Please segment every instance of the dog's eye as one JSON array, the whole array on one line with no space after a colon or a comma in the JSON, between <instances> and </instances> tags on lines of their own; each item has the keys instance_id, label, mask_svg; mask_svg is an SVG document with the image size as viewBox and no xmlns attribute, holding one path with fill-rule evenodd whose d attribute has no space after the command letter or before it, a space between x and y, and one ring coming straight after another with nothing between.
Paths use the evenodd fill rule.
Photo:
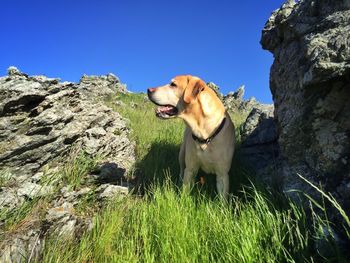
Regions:
<instances>
[{"instance_id":1,"label":"dog's eye","mask_svg":"<svg viewBox=\"0 0 350 263\"><path fill-rule=\"evenodd\" d=\"M176 84L173 82L171 82L170 85L172 87L176 87Z\"/></svg>"}]
</instances>

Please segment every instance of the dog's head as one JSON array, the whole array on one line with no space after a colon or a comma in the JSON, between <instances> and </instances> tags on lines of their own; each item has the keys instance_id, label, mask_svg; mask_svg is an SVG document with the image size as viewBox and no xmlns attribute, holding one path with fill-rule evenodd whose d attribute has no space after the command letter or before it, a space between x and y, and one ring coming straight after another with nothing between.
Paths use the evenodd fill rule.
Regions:
<instances>
[{"instance_id":1,"label":"dog's head","mask_svg":"<svg viewBox=\"0 0 350 263\"><path fill-rule=\"evenodd\" d=\"M198 78L190 75L180 75L182 76L177 76L171 80L171 82L163 86L155 88L148 88L148 96L150 100L154 103L159 106L156 110L156 116L163 119L166 119L183 115L188 108L192 108L191 106L196 103L201 92L202 92L206 89L210 89L206 86L205 82Z\"/></svg>"}]
</instances>

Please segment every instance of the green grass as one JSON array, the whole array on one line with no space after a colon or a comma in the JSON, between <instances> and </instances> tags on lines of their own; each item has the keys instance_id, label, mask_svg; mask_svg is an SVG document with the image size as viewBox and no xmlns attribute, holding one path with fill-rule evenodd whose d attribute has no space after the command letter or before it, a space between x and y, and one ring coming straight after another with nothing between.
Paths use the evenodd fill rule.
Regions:
<instances>
[{"instance_id":1,"label":"green grass","mask_svg":"<svg viewBox=\"0 0 350 263\"><path fill-rule=\"evenodd\" d=\"M298 221L301 215L297 213L298 209L282 211L276 210L263 195L254 190L252 196L247 195L243 200L234 200L230 205L216 199L212 200L203 196L195 197L185 190L180 190L168 181L162 187L156 186L144 200L131 198L120 202L114 202L95 218L95 224L92 231L85 234L79 242L51 240L50 246L45 252L43 262L192 262L270 262L293 261L293 255L305 249L307 241L304 237ZM294 249L286 249L289 245Z\"/></svg>"},{"instance_id":2,"label":"green grass","mask_svg":"<svg viewBox=\"0 0 350 263\"><path fill-rule=\"evenodd\" d=\"M33 199L25 200L21 205L14 209L8 210L10 209L2 209L0 212L0 222L4 222L5 223L1 226L0 230L6 231L10 231L15 230L21 227L27 220L26 220L37 205L39 201L39 198L35 198Z\"/></svg>"},{"instance_id":3,"label":"green grass","mask_svg":"<svg viewBox=\"0 0 350 263\"><path fill-rule=\"evenodd\" d=\"M232 199L227 204L215 198L215 176L205 175L207 183L202 187L196 187L191 191L179 187L177 177L179 171L177 157L184 127L180 120L161 121L154 116L154 106L146 101L143 94L127 94L108 99L107 103L129 120L129 125L132 130L131 138L135 140L137 145L137 161L135 168L137 176L142 177L141 183L144 187L144 197L130 195L121 200L116 199L95 215L93 228L78 240L66 240L62 238L50 237L46 240L43 256L39 262L300 262L339 261L340 256L333 258L333 253L328 259L322 258L314 248L317 238L325 239L321 236L317 236L313 229L307 227L309 219L301 209L283 196L266 192L263 188L255 188L251 182L258 186L260 182L253 179L248 170L243 166L239 156L239 126L245 118L237 113L232 114L236 127L238 138L238 146L230 173ZM316 218L313 222L316 228L322 226L322 218ZM123 102L116 104L116 100Z\"/></svg>"},{"instance_id":4,"label":"green grass","mask_svg":"<svg viewBox=\"0 0 350 263\"><path fill-rule=\"evenodd\" d=\"M12 175L10 170L8 169L1 169L0 172L0 187L4 187L8 186L9 182L10 183Z\"/></svg>"},{"instance_id":5,"label":"green grass","mask_svg":"<svg viewBox=\"0 0 350 263\"><path fill-rule=\"evenodd\" d=\"M67 186L72 190L76 190L80 188L87 175L94 170L99 161L99 157L92 157L85 153L75 149L70 152L64 160L57 161L50 166L58 165L57 162L63 162L63 164L61 163L58 171L52 173L47 173L41 181L42 184L47 185L63 185Z\"/></svg>"}]
</instances>

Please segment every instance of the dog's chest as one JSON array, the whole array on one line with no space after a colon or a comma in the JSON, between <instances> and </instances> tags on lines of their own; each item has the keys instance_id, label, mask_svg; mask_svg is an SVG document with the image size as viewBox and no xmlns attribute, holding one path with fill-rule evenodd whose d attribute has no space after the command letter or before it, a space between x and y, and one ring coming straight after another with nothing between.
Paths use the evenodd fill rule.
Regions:
<instances>
[{"instance_id":1,"label":"dog's chest","mask_svg":"<svg viewBox=\"0 0 350 263\"><path fill-rule=\"evenodd\" d=\"M197 157L200 164L201 169L205 172L208 173L216 173L216 166L218 165L218 161L217 158L214 153L212 147L209 146L204 149L201 148L203 147L197 146L196 151L197 149Z\"/></svg>"}]
</instances>

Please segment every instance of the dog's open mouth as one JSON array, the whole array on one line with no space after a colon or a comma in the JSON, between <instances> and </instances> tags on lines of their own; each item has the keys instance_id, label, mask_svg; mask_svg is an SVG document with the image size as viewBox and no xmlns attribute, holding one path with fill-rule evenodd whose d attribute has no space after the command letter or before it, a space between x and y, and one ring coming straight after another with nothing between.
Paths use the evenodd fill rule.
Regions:
<instances>
[{"instance_id":1,"label":"dog's open mouth","mask_svg":"<svg viewBox=\"0 0 350 263\"><path fill-rule=\"evenodd\" d=\"M178 109L176 107L169 105L164 105L166 106L161 106L157 107L156 112L156 116L160 118L166 119L167 118L175 117L178 113Z\"/></svg>"}]
</instances>

